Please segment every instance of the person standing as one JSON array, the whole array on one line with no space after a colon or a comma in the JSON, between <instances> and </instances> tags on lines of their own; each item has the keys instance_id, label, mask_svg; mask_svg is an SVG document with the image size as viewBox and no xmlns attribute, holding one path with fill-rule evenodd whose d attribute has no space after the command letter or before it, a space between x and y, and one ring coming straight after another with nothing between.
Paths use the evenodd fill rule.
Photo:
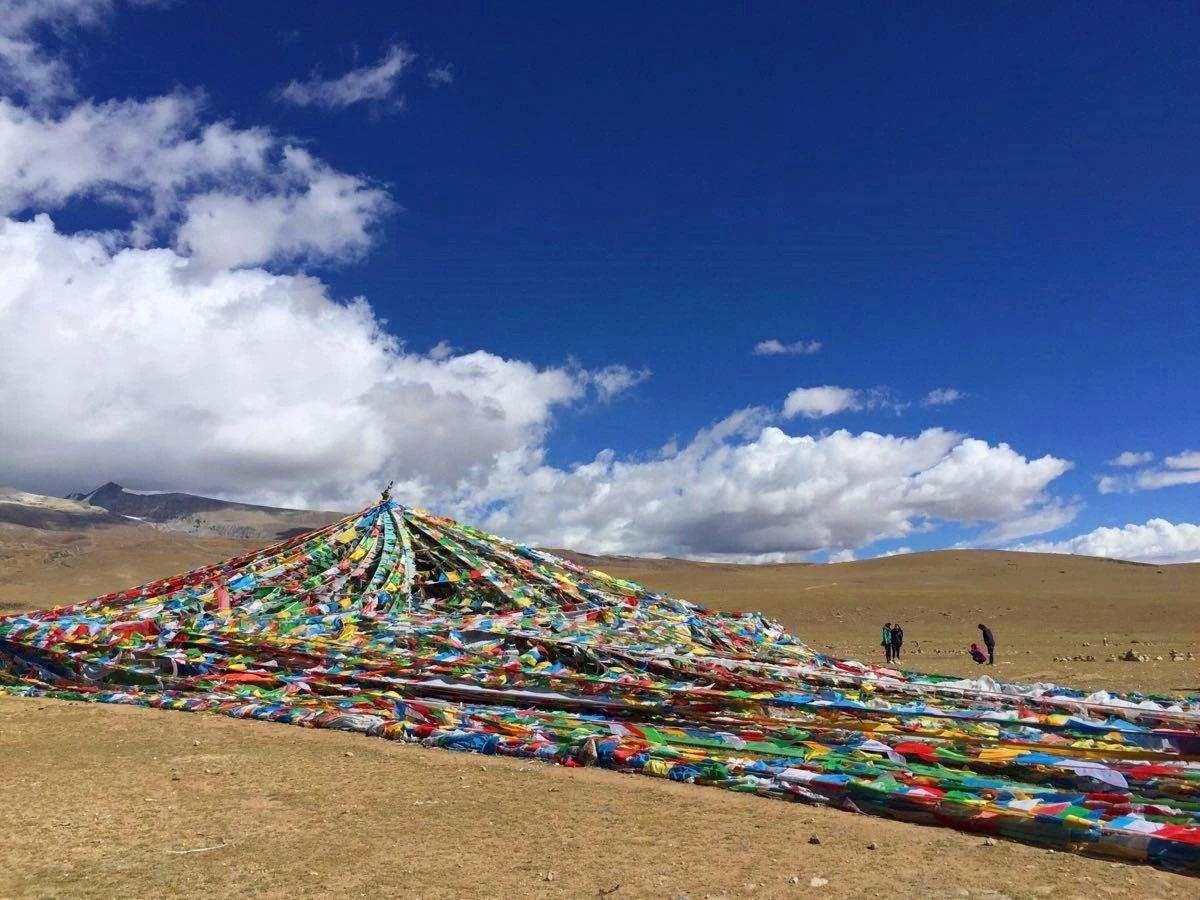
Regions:
<instances>
[{"instance_id":1,"label":"person standing","mask_svg":"<svg viewBox=\"0 0 1200 900\"><path fill-rule=\"evenodd\" d=\"M892 624L891 635L891 640L892 658L893 662L899 660L904 639L904 632L899 622Z\"/></svg>"},{"instance_id":2,"label":"person standing","mask_svg":"<svg viewBox=\"0 0 1200 900\"><path fill-rule=\"evenodd\" d=\"M995 640L992 632L989 627L984 624L980 623L978 627L982 634L983 641L987 651L988 661L988 665L994 665Z\"/></svg>"},{"instance_id":3,"label":"person standing","mask_svg":"<svg viewBox=\"0 0 1200 900\"><path fill-rule=\"evenodd\" d=\"M886 622L883 627L881 634L881 643L884 649L886 662L890 664L892 661L892 626L890 622Z\"/></svg>"}]
</instances>

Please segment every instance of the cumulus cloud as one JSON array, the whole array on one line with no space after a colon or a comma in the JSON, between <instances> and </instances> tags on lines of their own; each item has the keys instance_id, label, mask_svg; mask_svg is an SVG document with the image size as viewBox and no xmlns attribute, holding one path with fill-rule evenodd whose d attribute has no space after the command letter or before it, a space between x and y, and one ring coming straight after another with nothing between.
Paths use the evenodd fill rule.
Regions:
<instances>
[{"instance_id":1,"label":"cumulus cloud","mask_svg":"<svg viewBox=\"0 0 1200 900\"><path fill-rule=\"evenodd\" d=\"M256 498L321 503L360 501L393 475L402 480L402 495L414 502L431 502L438 490L472 494L471 485L501 464L535 463L554 410L584 395L591 373L507 360L487 352L412 354L383 329L364 300L336 303L322 283L310 277L273 274L262 269L196 271L196 263L169 249L113 249L95 237L60 234L44 214L29 222L4 220L0 231L0 350L0 430L5 436L0 482L28 483L37 477L58 491L112 478L147 488L177 487Z\"/></svg>"},{"instance_id":2,"label":"cumulus cloud","mask_svg":"<svg viewBox=\"0 0 1200 900\"><path fill-rule=\"evenodd\" d=\"M1116 467L1135 467L1149 462L1154 458L1154 454L1148 451L1144 452L1128 451L1124 451L1114 458L1108 461L1108 465Z\"/></svg>"},{"instance_id":3,"label":"cumulus cloud","mask_svg":"<svg viewBox=\"0 0 1200 900\"><path fill-rule=\"evenodd\" d=\"M846 412L884 408L900 414L906 405L894 400L890 392L884 389L861 390L829 385L817 387L798 388L790 392L785 399L783 407L783 416L789 419L799 417L815 419Z\"/></svg>"},{"instance_id":4,"label":"cumulus cloud","mask_svg":"<svg viewBox=\"0 0 1200 900\"><path fill-rule=\"evenodd\" d=\"M1021 551L1085 555L1161 564L1191 562L1200 562L1200 525L1188 523L1175 523L1159 518L1153 518L1142 524L1132 523L1117 527L1100 527L1090 532L1060 541L1023 543L1010 548Z\"/></svg>"},{"instance_id":5,"label":"cumulus cloud","mask_svg":"<svg viewBox=\"0 0 1200 900\"><path fill-rule=\"evenodd\" d=\"M1189 484L1200 484L1200 451L1189 451L1163 458L1162 466L1147 468L1131 474L1103 476L1098 480L1098 490L1104 494L1123 492L1129 493ZM1151 454L1128 454L1130 458L1146 456L1145 460L1137 459L1140 463L1152 458ZM1137 465L1136 461L1122 465ZM1128 456L1123 453L1117 460ZM1122 464L1114 460L1112 464Z\"/></svg>"},{"instance_id":6,"label":"cumulus cloud","mask_svg":"<svg viewBox=\"0 0 1200 900\"><path fill-rule=\"evenodd\" d=\"M788 394L783 405L783 414L785 418L794 418L798 416L811 419L824 417L847 411L860 410L862 406L859 391L838 386L826 385L817 387L795 389Z\"/></svg>"},{"instance_id":7,"label":"cumulus cloud","mask_svg":"<svg viewBox=\"0 0 1200 900\"><path fill-rule=\"evenodd\" d=\"M754 346L754 355L811 355L820 351L822 347L821 342L816 340L801 340L790 343L785 343L775 338L761 341Z\"/></svg>"},{"instance_id":8,"label":"cumulus cloud","mask_svg":"<svg viewBox=\"0 0 1200 900\"><path fill-rule=\"evenodd\" d=\"M393 207L384 190L369 186L362 179L334 171L298 148L286 147L280 169L295 186L264 195L246 196L219 190L196 195L185 202L176 245L211 266L234 267L292 260L347 261L363 255L372 243L371 227Z\"/></svg>"},{"instance_id":9,"label":"cumulus cloud","mask_svg":"<svg viewBox=\"0 0 1200 900\"><path fill-rule=\"evenodd\" d=\"M113 0L0 0L0 88L23 96L28 103L39 105L75 95L75 88L69 67L63 60L50 54L37 38L40 32L63 32L72 28L93 25L102 19L113 7Z\"/></svg>"},{"instance_id":10,"label":"cumulus cloud","mask_svg":"<svg viewBox=\"0 0 1200 900\"><path fill-rule=\"evenodd\" d=\"M902 538L942 522L989 523L1011 520L1046 501L1045 488L1071 466L1067 461L1050 456L1030 460L1004 444L994 445L937 428L909 437L839 431L819 436L789 435L771 423L774 415L767 409L750 407L698 433L691 443L666 447L656 459L623 460L607 450L588 463L566 469L543 465L505 483L501 477L488 484L486 494L493 499L482 520L494 529L552 546L571 546L596 552L639 553L746 561L805 559L815 550L852 550L885 538Z\"/></svg>"},{"instance_id":11,"label":"cumulus cloud","mask_svg":"<svg viewBox=\"0 0 1200 900\"><path fill-rule=\"evenodd\" d=\"M265 129L236 129L225 123L200 124L199 115L202 104L198 95L178 93L140 101L81 102L60 114L37 113L0 97L0 212L11 213L30 207L50 210L78 197L123 204L142 214L166 213L180 194L199 182L251 178L269 167L268 155L276 143Z\"/></svg>"},{"instance_id":12,"label":"cumulus cloud","mask_svg":"<svg viewBox=\"0 0 1200 900\"><path fill-rule=\"evenodd\" d=\"M418 59L417 54L400 45L392 45L376 64L356 68L334 79L322 79L315 73L303 82L293 80L279 90L279 96L296 105L341 109L360 102L387 100L397 89L401 76ZM447 84L454 79L448 65L431 71L429 75L431 83ZM440 82L434 80L434 71L441 72L440 78L447 79Z\"/></svg>"},{"instance_id":13,"label":"cumulus cloud","mask_svg":"<svg viewBox=\"0 0 1200 900\"><path fill-rule=\"evenodd\" d=\"M202 122L202 101L197 95L180 93L150 99L80 103L60 114L38 114L0 97L0 214L52 210L80 197L127 208L132 216L127 239L142 247L164 237L186 252L216 266L247 265L295 260L341 261L358 257L370 246L372 229L392 206L386 192L362 178L340 173L265 129Z\"/></svg>"},{"instance_id":14,"label":"cumulus cloud","mask_svg":"<svg viewBox=\"0 0 1200 900\"><path fill-rule=\"evenodd\" d=\"M927 408L948 405L957 402L963 398L964 394L958 390L953 388L937 388L926 394L920 401L922 407Z\"/></svg>"}]
</instances>

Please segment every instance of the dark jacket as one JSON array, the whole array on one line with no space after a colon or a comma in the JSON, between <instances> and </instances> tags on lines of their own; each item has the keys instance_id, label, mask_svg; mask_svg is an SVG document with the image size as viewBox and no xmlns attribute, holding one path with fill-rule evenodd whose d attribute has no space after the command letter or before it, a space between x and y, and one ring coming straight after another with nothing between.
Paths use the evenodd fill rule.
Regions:
<instances>
[{"instance_id":1,"label":"dark jacket","mask_svg":"<svg viewBox=\"0 0 1200 900\"><path fill-rule=\"evenodd\" d=\"M995 640L990 628L983 624L980 628L985 645L989 647L995 647Z\"/></svg>"}]
</instances>

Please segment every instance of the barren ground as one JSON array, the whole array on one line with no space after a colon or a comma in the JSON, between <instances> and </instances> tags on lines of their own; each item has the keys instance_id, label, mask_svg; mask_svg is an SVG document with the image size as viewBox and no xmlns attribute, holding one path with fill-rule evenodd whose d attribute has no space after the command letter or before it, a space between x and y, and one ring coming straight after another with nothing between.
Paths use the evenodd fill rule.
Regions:
<instances>
[{"instance_id":1,"label":"barren ground","mask_svg":"<svg viewBox=\"0 0 1200 900\"><path fill-rule=\"evenodd\" d=\"M418 748L360 736L180 713L0 696L0 896L342 895L497 896L622 896L1090 896L1194 897L1198 882L1146 868L1095 860L957 833L646 778ZM949 552L830 566L729 567L658 561L604 561L607 571L716 606L766 609L821 649L861 658L872 653L879 623L899 618L915 651L906 661L915 668L954 672L978 671L961 653L981 616L995 628L1002 653L997 674L1007 678L1049 678L1086 687L1200 688L1196 663L1169 663L1168 649L1199 653L1200 566L1152 567L1064 557ZM245 546L235 541L183 537L120 526L72 535L9 527L0 536L0 611L69 602L229 556ZM1106 663L1104 658L1131 646L1164 662ZM1054 662L1052 657L1090 654L1097 662Z\"/></svg>"}]
</instances>

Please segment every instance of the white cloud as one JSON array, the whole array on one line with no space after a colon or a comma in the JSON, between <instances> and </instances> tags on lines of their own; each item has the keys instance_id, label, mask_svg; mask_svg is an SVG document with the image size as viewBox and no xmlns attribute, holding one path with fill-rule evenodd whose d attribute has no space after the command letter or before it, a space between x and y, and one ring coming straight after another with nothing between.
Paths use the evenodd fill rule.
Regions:
<instances>
[{"instance_id":1,"label":"white cloud","mask_svg":"<svg viewBox=\"0 0 1200 900\"><path fill-rule=\"evenodd\" d=\"M813 340L801 340L790 343L784 343L777 339L767 339L756 344L753 351L755 355L811 355L820 351L822 347L821 341Z\"/></svg>"},{"instance_id":2,"label":"white cloud","mask_svg":"<svg viewBox=\"0 0 1200 900\"><path fill-rule=\"evenodd\" d=\"M1114 458L1108 461L1108 465L1116 467L1135 467L1149 462L1154 458L1154 454L1148 451L1144 452L1128 451L1124 451Z\"/></svg>"},{"instance_id":3,"label":"white cloud","mask_svg":"<svg viewBox=\"0 0 1200 900\"><path fill-rule=\"evenodd\" d=\"M821 418L845 412L883 408L899 414L907 405L893 399L891 393L885 389L860 390L830 385L795 389L788 394L783 404L783 417L790 419L799 416L810 419Z\"/></svg>"},{"instance_id":4,"label":"white cloud","mask_svg":"<svg viewBox=\"0 0 1200 900\"><path fill-rule=\"evenodd\" d=\"M599 399L603 402L608 402L620 394L648 380L652 374L649 368L634 370L624 365L614 364L595 371L590 375L590 380L596 390Z\"/></svg>"},{"instance_id":5,"label":"white cloud","mask_svg":"<svg viewBox=\"0 0 1200 900\"><path fill-rule=\"evenodd\" d=\"M431 359L438 360L446 359L454 355L458 352L458 348L443 339L430 349L427 354Z\"/></svg>"},{"instance_id":6,"label":"white cloud","mask_svg":"<svg viewBox=\"0 0 1200 900\"><path fill-rule=\"evenodd\" d=\"M196 271L196 264L169 249L111 249L94 237L59 234L46 216L28 222L0 220L0 386L0 430L5 436L0 462L0 483L44 483L56 492L112 478L145 488L179 487L251 498L325 503L363 502L390 476L403 482L398 494L414 502L432 502L450 490L470 495L472 485L503 464L536 464L554 410L581 397L592 373L566 368L543 368L484 352L411 354L382 328L365 301L337 304L322 283L310 277L276 275L261 269Z\"/></svg>"},{"instance_id":7,"label":"white cloud","mask_svg":"<svg viewBox=\"0 0 1200 900\"><path fill-rule=\"evenodd\" d=\"M830 385L816 387L795 389L788 394L783 405L783 414L785 418L794 418L800 416L811 419L824 417L847 411L862 409L861 391Z\"/></svg>"},{"instance_id":8,"label":"white cloud","mask_svg":"<svg viewBox=\"0 0 1200 900\"><path fill-rule=\"evenodd\" d=\"M283 99L298 105L311 105L334 109L343 108L360 102L385 100L394 93L403 74L418 59L417 54L400 45L392 45L378 63L354 69L337 78L326 80L314 73L308 80L301 82L293 80L279 90L279 94ZM434 81L434 72L441 72L440 77L450 76L443 84L453 80L448 65L430 72L430 81Z\"/></svg>"},{"instance_id":9,"label":"white cloud","mask_svg":"<svg viewBox=\"0 0 1200 900\"><path fill-rule=\"evenodd\" d=\"M237 130L224 123L199 125L200 100L196 95L180 93L139 101L84 102L58 115L36 113L0 98L0 212L12 213L27 207L54 208L74 198L86 197L127 205L142 213L161 209L164 214L178 195L199 181L222 181L255 176L267 169L274 140L262 129Z\"/></svg>"},{"instance_id":10,"label":"white cloud","mask_svg":"<svg viewBox=\"0 0 1200 900\"><path fill-rule=\"evenodd\" d=\"M1083 506L1080 502L1065 502L1057 497L1045 503L1032 508L1022 515L999 523L979 540L984 546L1005 543L1023 537L1051 532L1068 525L1076 519Z\"/></svg>"},{"instance_id":11,"label":"white cloud","mask_svg":"<svg viewBox=\"0 0 1200 900\"><path fill-rule=\"evenodd\" d=\"M1200 451L1195 451L1189 450L1176 455L1166 457L1163 462L1167 468L1178 470L1200 469Z\"/></svg>"},{"instance_id":12,"label":"white cloud","mask_svg":"<svg viewBox=\"0 0 1200 900\"><path fill-rule=\"evenodd\" d=\"M1112 476L1103 476L1098 481L1098 490L1104 494L1123 492L1128 493L1191 484L1200 484L1200 451L1185 451L1178 454L1165 457L1161 467L1143 469L1135 473ZM1122 453L1112 464L1123 464L1117 462L1127 455ZM1127 454L1133 458L1149 454Z\"/></svg>"},{"instance_id":13,"label":"white cloud","mask_svg":"<svg viewBox=\"0 0 1200 900\"><path fill-rule=\"evenodd\" d=\"M751 561L805 559L812 551L854 549L884 538L899 538L929 528L934 522L989 523L1010 520L1045 502L1044 489L1071 466L1068 462L1050 456L1029 460L1003 444L995 445L939 429L929 429L912 438L840 431L819 436L789 435L773 425L770 410L753 408L738 412L697 435L688 445L665 447L658 458L626 461L605 450L588 463L567 470L545 465L492 479L483 492L492 502L482 520L493 529L551 546L571 546L595 552L636 553ZM460 512L478 514L483 511L465 502Z\"/></svg>"},{"instance_id":14,"label":"white cloud","mask_svg":"<svg viewBox=\"0 0 1200 900\"><path fill-rule=\"evenodd\" d=\"M1142 524L1132 523L1117 527L1100 527L1090 532L1062 541L1038 542L1018 544L1011 549L1033 552L1058 553L1095 556L1162 564L1200 561L1200 525L1188 523L1173 523L1160 518L1153 518Z\"/></svg>"},{"instance_id":15,"label":"white cloud","mask_svg":"<svg viewBox=\"0 0 1200 900\"><path fill-rule=\"evenodd\" d=\"M372 243L371 227L393 206L384 191L367 185L362 179L335 171L314 160L305 151L290 147L285 148L282 169L292 175L297 187L259 196L244 196L217 190L194 196L185 203L182 223L177 234L177 246L209 265L224 268L301 259L343 261L360 257Z\"/></svg>"},{"instance_id":16,"label":"white cloud","mask_svg":"<svg viewBox=\"0 0 1200 900\"><path fill-rule=\"evenodd\" d=\"M75 89L69 67L60 59L48 53L35 37L38 31L63 32L73 27L94 25L113 8L113 0L0 0L0 89L20 94L31 104L42 105L55 100L74 96Z\"/></svg>"},{"instance_id":17,"label":"white cloud","mask_svg":"<svg viewBox=\"0 0 1200 900\"><path fill-rule=\"evenodd\" d=\"M1200 468L1193 469L1175 468L1177 469L1151 470L1138 473L1135 484L1135 490L1150 490L1181 485L1194 484L1200 484Z\"/></svg>"},{"instance_id":18,"label":"white cloud","mask_svg":"<svg viewBox=\"0 0 1200 900\"><path fill-rule=\"evenodd\" d=\"M357 258L371 245L371 230L392 205L384 191L361 178L337 172L304 151L259 128L239 129L227 123L202 123L202 103L196 95L174 94L145 100L79 104L59 115L34 113L0 97L0 213L53 210L76 198L89 198L128 209L132 215L127 239L144 246L178 233L178 247L217 267L297 260L334 261Z\"/></svg>"},{"instance_id":19,"label":"white cloud","mask_svg":"<svg viewBox=\"0 0 1200 900\"><path fill-rule=\"evenodd\" d=\"M922 406L927 408L952 404L962 399L965 395L957 389L951 388L938 388L931 391L924 396L920 402Z\"/></svg>"}]
</instances>

